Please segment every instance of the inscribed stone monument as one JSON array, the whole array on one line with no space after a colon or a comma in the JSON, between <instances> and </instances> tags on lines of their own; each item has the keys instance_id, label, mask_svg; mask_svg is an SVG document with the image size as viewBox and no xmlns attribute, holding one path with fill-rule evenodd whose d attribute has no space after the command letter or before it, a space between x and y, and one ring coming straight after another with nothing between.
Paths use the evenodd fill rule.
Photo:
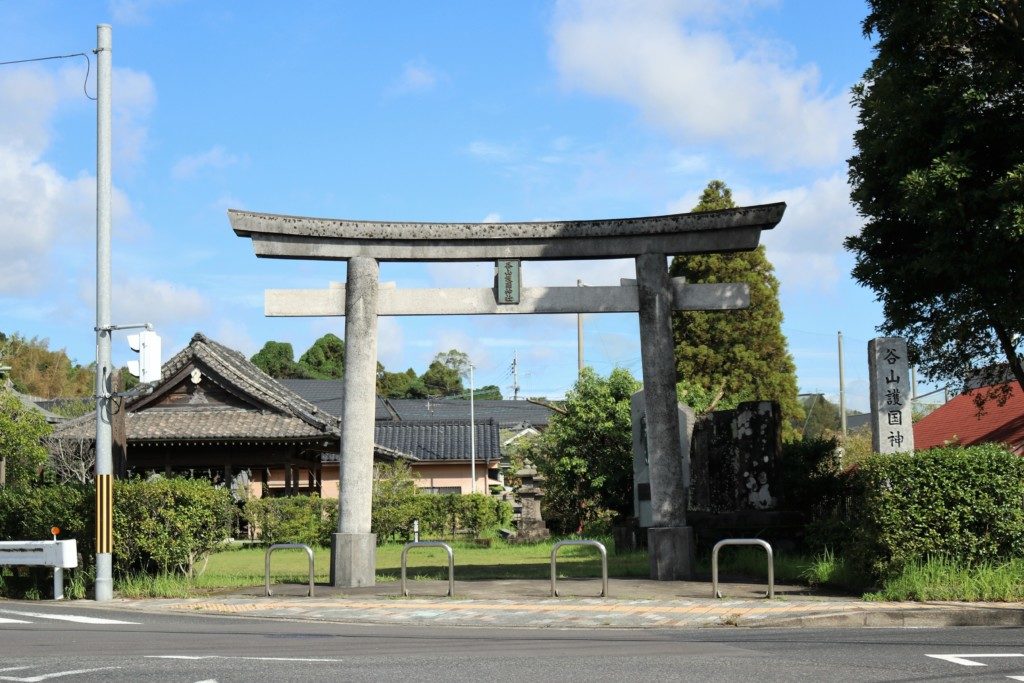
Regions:
<instances>
[{"instance_id":1,"label":"inscribed stone monument","mask_svg":"<svg viewBox=\"0 0 1024 683\"><path fill-rule=\"evenodd\" d=\"M872 339L868 344L872 435L873 451L880 453L914 452L910 378L906 342L903 338L890 337Z\"/></svg>"}]
</instances>

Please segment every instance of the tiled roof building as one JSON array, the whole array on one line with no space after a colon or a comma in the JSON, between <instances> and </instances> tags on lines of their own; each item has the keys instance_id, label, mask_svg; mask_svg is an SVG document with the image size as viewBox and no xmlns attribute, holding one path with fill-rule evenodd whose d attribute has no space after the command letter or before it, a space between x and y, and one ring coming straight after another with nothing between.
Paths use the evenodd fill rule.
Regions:
<instances>
[{"instance_id":1,"label":"tiled roof building","mask_svg":"<svg viewBox=\"0 0 1024 683\"><path fill-rule=\"evenodd\" d=\"M973 393L960 394L914 424L915 448L924 449L951 443L966 445L991 442L1006 443L1013 452L1024 456L1024 396L1016 382L1010 382L1009 386L1009 398L1001 407L996 400L988 400L980 414Z\"/></svg>"}]
</instances>

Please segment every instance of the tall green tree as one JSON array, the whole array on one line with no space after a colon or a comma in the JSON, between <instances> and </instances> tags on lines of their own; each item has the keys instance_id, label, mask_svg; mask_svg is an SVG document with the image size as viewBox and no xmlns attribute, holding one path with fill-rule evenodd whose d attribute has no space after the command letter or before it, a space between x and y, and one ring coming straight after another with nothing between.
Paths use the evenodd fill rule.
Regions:
<instances>
[{"instance_id":1,"label":"tall green tree","mask_svg":"<svg viewBox=\"0 0 1024 683\"><path fill-rule=\"evenodd\" d=\"M594 525L605 525L617 516L626 516L632 513L633 468L630 400L641 384L625 369L614 369L607 379L599 376L590 368L584 368L572 390L567 394L562 413L554 414L547 430L530 444L523 456L533 459L538 468L547 478L544 501L545 517L563 532L580 532Z\"/></svg>"},{"instance_id":2,"label":"tall green tree","mask_svg":"<svg viewBox=\"0 0 1024 683\"><path fill-rule=\"evenodd\" d=\"M47 452L40 441L50 433L51 429L41 412L30 409L12 392L0 384L0 486L17 486L31 483L45 464L47 457Z\"/></svg>"},{"instance_id":3,"label":"tall green tree","mask_svg":"<svg viewBox=\"0 0 1024 683\"><path fill-rule=\"evenodd\" d=\"M1024 388L1021 342L1024 331L1024 19L1024 5L1018 0L868 0L869 13L863 23L864 35L877 37L874 60L853 92L861 126L855 134L856 153L848 162L853 201L866 221L860 234L845 241L856 258L853 277L874 291L884 307L883 333L908 338L912 355L929 378L958 382L998 361L1009 366L1020 387Z\"/></svg>"},{"instance_id":4,"label":"tall green tree","mask_svg":"<svg viewBox=\"0 0 1024 683\"><path fill-rule=\"evenodd\" d=\"M306 379L311 378L310 372L303 366L294 360L294 354L292 344L285 342L267 341L261 349L250 359L254 364L269 375L277 379Z\"/></svg>"},{"instance_id":5,"label":"tall green tree","mask_svg":"<svg viewBox=\"0 0 1024 683\"><path fill-rule=\"evenodd\" d=\"M465 390L462 380L463 375L468 375L470 363L468 354L454 349L437 354L421 378L430 396L454 396L462 394Z\"/></svg>"},{"instance_id":6,"label":"tall green tree","mask_svg":"<svg viewBox=\"0 0 1024 683\"><path fill-rule=\"evenodd\" d=\"M404 372L387 372L381 364L378 369L377 386L377 394L387 398L426 398L429 393L422 379L410 368Z\"/></svg>"},{"instance_id":7,"label":"tall green tree","mask_svg":"<svg viewBox=\"0 0 1024 683\"><path fill-rule=\"evenodd\" d=\"M796 435L790 421L803 419L804 411L797 399L797 386L794 362L788 351L786 339L781 330L782 314L778 299L779 285L764 249L762 245L753 251L730 254L704 254L676 256L671 265L670 274L695 283L747 283L750 289L750 305L748 309L732 311L681 311L673 315L676 367L680 380L700 386L713 395L720 393L731 398L733 403L739 400L773 400L781 404L784 436L790 438ZM713 180L706 187L693 211L697 212L727 209L736 207L729 188L721 180Z\"/></svg>"},{"instance_id":8,"label":"tall green tree","mask_svg":"<svg viewBox=\"0 0 1024 683\"><path fill-rule=\"evenodd\" d=\"M9 335L0 332L0 365L10 366L9 376L16 390L28 394L48 398L90 397L94 394L95 374L94 365L82 366L72 361L63 349L50 351L48 339L35 337L27 338L17 333Z\"/></svg>"},{"instance_id":9,"label":"tall green tree","mask_svg":"<svg viewBox=\"0 0 1024 683\"><path fill-rule=\"evenodd\" d=\"M311 346L300 358L298 362L309 374L313 379L341 379L344 375L345 341L331 333L327 333L315 341Z\"/></svg>"}]
</instances>

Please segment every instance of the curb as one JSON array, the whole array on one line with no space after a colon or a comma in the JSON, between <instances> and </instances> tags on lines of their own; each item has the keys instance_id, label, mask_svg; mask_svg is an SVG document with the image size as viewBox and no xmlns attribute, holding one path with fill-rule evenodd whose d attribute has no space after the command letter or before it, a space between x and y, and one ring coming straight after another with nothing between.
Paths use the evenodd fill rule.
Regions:
<instances>
[{"instance_id":1,"label":"curb","mask_svg":"<svg viewBox=\"0 0 1024 683\"><path fill-rule=\"evenodd\" d=\"M755 620L745 619L737 620L736 626L754 628L943 628L967 626L1002 627L1024 627L1024 608L997 608L966 606L957 608L947 607L925 607L913 609L841 612L792 617L768 618Z\"/></svg>"}]
</instances>

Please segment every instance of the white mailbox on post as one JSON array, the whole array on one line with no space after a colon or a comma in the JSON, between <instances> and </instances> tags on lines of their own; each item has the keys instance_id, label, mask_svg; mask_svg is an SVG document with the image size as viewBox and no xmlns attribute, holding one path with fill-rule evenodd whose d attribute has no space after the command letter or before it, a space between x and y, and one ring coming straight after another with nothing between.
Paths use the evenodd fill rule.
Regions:
<instances>
[{"instance_id":1,"label":"white mailbox on post","mask_svg":"<svg viewBox=\"0 0 1024 683\"><path fill-rule=\"evenodd\" d=\"M41 566L54 567L54 600L63 599L63 569L77 567L77 542L73 539L67 540L31 541L0 541L0 565Z\"/></svg>"}]
</instances>

